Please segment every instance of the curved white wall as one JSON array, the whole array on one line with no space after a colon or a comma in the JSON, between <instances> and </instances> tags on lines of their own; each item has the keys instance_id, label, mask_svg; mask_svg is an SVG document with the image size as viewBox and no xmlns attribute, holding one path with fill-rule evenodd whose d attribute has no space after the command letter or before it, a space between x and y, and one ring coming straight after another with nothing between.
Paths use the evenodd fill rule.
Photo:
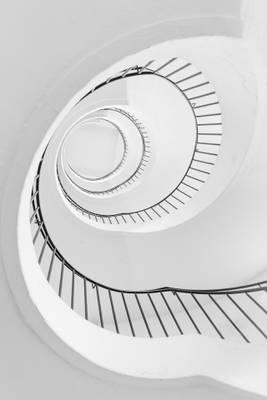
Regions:
<instances>
[{"instance_id":1,"label":"curved white wall","mask_svg":"<svg viewBox=\"0 0 267 400\"><path fill-rule=\"evenodd\" d=\"M6 3L2 15L1 36L6 42L6 32L9 32L9 47L3 45L1 57L9 62L2 62L3 76L2 94L7 101L3 104L4 109L0 116L2 129L9 134L3 136L1 150L1 187L6 181L6 177L10 170L10 161L19 143L24 143L26 136L30 141L16 160L16 164L7 187L5 202L0 198L3 212L1 227L2 256L12 287L20 304L28 314L26 319L47 340L56 343L57 351L77 364L77 356L57 340L32 306L23 282L16 279L19 267L17 250L13 245L16 234L16 211L24 177L31 158L44 132L40 132L40 125L47 128L56 114L53 109L60 109L64 102L54 95L50 104L46 103L38 110L35 106L42 93L52 86L77 58L78 54L94 50L109 38L151 23L168 18L197 15L229 15L233 17L238 16L239 8L239 1L226 2L214 1L192 2L166 1L161 4L149 1L130 3L126 6L125 2L99 3L92 10L88 2L71 3L58 1L57 5L53 2ZM90 374L101 379L95 379L78 371L47 349L24 324L6 284L4 275L0 281L1 289L1 358L6 361L1 364L1 394L5 399L29 398L35 399L83 397L89 393L96 397L137 398L146 398L160 399L163 395L172 398L177 398L177 393L186 399L197 396L214 399L218 396L241 398L252 398L245 393L233 392L214 386L207 387L196 380L197 393L194 386L182 386L174 382L167 385L156 383L151 384L140 381L127 380L108 374L91 365ZM109 7L119 15L123 15L121 24L110 18ZM84 77L82 65L74 86L82 86ZM70 98L75 92L70 82L63 97ZM152 35L140 38L140 42L153 42ZM99 61L104 67L106 58L104 51ZM173 24L172 36L178 31L177 24ZM250 390L263 393L258 385ZM103 24L93 25L100 17ZM260 364L255 364L254 369L262 370ZM221 30L220 24L215 23L216 29ZM35 111L29 119L30 112L34 107ZM206 23L201 27L205 33ZM187 26L179 24L185 31ZM114 62L110 54L108 61ZM110 379L121 384L110 383ZM51 47L47 42L55 44ZM13 76L10 80L6 76Z\"/></svg>"}]
</instances>

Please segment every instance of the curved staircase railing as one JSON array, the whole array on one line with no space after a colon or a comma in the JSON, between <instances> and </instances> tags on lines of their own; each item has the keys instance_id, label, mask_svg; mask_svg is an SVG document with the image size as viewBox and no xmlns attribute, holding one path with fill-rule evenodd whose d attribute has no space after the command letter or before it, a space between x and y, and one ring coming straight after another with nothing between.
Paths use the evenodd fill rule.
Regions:
<instances>
[{"instance_id":1,"label":"curved staircase railing","mask_svg":"<svg viewBox=\"0 0 267 400\"><path fill-rule=\"evenodd\" d=\"M47 280L55 290L60 298L73 310L77 312L84 318L104 328L109 329L119 334L146 337L153 337L181 335L194 333L218 337L222 339L235 339L247 342L263 342L267 337L267 280L245 285L227 288L202 290L171 287L163 287L141 291L121 290L109 287L93 280L84 275L67 261L53 242L44 221L40 204L39 191L39 180L43 156L37 170L32 189L30 222L33 234L33 243L35 247L39 264L45 275Z\"/></svg>"}]
</instances>

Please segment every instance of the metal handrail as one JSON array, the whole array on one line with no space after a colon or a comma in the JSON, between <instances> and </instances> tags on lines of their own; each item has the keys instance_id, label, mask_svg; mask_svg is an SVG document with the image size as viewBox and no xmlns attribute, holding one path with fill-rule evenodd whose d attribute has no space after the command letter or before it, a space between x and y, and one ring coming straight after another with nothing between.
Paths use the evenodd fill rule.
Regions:
<instances>
[{"instance_id":1,"label":"metal handrail","mask_svg":"<svg viewBox=\"0 0 267 400\"><path fill-rule=\"evenodd\" d=\"M30 217L30 224L37 227L33 233L33 242L38 253L38 261L42 269L45 251L50 250L49 267L46 276L49 283L57 260L60 269L59 274L59 280L55 289L61 299L64 287L64 277L66 273L66 269L71 272L71 282L68 289L70 301L65 301L72 309L77 311L75 307L75 282L79 279L83 287L83 309L78 311L86 320L91 319L100 326L113 330L117 333L121 333L121 326L125 327L126 322L128 327L128 334L135 336L142 336L155 337L152 326L157 320L158 326L156 335L158 335L158 328L163 336L170 336L168 324L172 323L175 327L177 335L186 333L181 321L187 319L194 333L203 334L212 327L213 332L223 340L227 335L223 332L225 323L229 325L235 333L247 343L255 340L246 332L247 326L240 324L239 320L243 318L249 326L254 328L254 333L262 339L267 339L267 335L260 323L251 316L251 307L261 313L261 322L266 323L267 310L260 299L256 298L257 293L267 292L267 280L233 287L217 289L187 289L168 286L145 290L124 290L111 287L100 283L86 276L68 262L53 242L45 224L40 203L40 193L39 188L41 169L45 153L44 153L39 163L36 175L33 184L31 196L31 203L32 213ZM88 305L89 291L93 292L95 300L93 314ZM216 321L211 311L211 306L215 307L216 311L220 313L223 322ZM242 294L249 303L249 311L240 300ZM140 317L133 317L133 304L133 300ZM176 299L178 307L175 312L170 296ZM199 321L201 315L205 320L205 329ZM230 304L238 318L228 310ZM194 307L188 305L188 299L193 300ZM161 307L156 304L156 298L161 300ZM121 319L122 306L124 314L123 323ZM106 316L108 306L109 308L108 324ZM145 298L149 306L142 304ZM137 333L137 329L142 330L142 334ZM140 329L140 320L144 326ZM118 307L118 297L121 301ZM36 246L39 240L39 248ZM224 303L228 301L228 307ZM165 321L168 314L168 322ZM106 300L102 301L105 295Z\"/></svg>"},{"instance_id":2,"label":"metal handrail","mask_svg":"<svg viewBox=\"0 0 267 400\"><path fill-rule=\"evenodd\" d=\"M210 142L201 142L201 135L208 136L219 137L223 134L219 133L201 133L199 128L205 125L221 125L221 122L209 123L204 123L198 119L204 115L198 115L195 110L201 107L207 107L218 104L218 101L199 106L195 104L197 98L202 98L206 96L215 95L215 92L207 89L207 92L195 97L190 97L190 90L200 86L210 85L210 81L206 81L197 86L193 86L183 90L180 85L185 81L189 82L197 76L202 74L200 71L183 79L176 81L174 77L176 72L183 71L192 65L187 63L164 76L162 72L166 66L168 66L178 59L176 57L171 59L155 69L152 68L153 60L149 61L146 65L142 66L135 65L120 71L118 73L97 85L82 97L79 102L100 88L111 82L126 78L129 78L142 75L155 75L166 80L176 88L185 98L192 110L194 116L196 132L196 136L193 153L187 169L176 187L162 199L148 207L142 209L112 214L97 213L84 208L68 195L61 180L57 171L58 182L65 197L68 201L76 210L84 215L87 215L89 219L94 218L97 222L114 224L113 222L117 224L125 223L128 216L130 222L144 222L144 218L151 220L162 217L161 213L165 214L169 214L168 208L173 211L184 205L186 200L192 197L187 191L193 190L195 192L200 191L195 182L204 182L209 172L202 169L192 167L194 162L200 163L203 165L210 166L215 164L209 160L199 160L198 154L217 157L219 152L211 153L204 151L198 146L207 145L216 145L219 151L220 143ZM194 170L202 174L202 180L192 175ZM221 119L221 113L209 114L217 118ZM188 177L190 182L185 182Z\"/></svg>"}]
</instances>

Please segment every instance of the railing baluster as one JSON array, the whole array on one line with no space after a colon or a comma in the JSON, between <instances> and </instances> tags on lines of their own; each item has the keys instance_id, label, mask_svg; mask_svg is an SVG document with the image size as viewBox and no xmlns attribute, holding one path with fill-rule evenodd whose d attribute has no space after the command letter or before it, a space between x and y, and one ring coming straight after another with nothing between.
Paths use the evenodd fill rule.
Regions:
<instances>
[{"instance_id":1,"label":"railing baluster","mask_svg":"<svg viewBox=\"0 0 267 400\"><path fill-rule=\"evenodd\" d=\"M217 301L209 294L210 299L213 301L213 302L226 318L231 324L238 332L247 343L251 343L250 342L243 332L241 331L235 323L228 315L223 309Z\"/></svg>"},{"instance_id":2,"label":"railing baluster","mask_svg":"<svg viewBox=\"0 0 267 400\"><path fill-rule=\"evenodd\" d=\"M126 77L128 73L135 69L139 68L138 67L137 65L130 67L122 74L122 78Z\"/></svg>"},{"instance_id":3,"label":"railing baluster","mask_svg":"<svg viewBox=\"0 0 267 400\"><path fill-rule=\"evenodd\" d=\"M191 295L197 304L213 327L218 334L223 340L224 338L224 337L220 331L210 317L201 304L193 293Z\"/></svg>"},{"instance_id":4,"label":"railing baluster","mask_svg":"<svg viewBox=\"0 0 267 400\"><path fill-rule=\"evenodd\" d=\"M136 293L134 295L140 311L144 322L148 333L149 337L152 338L152 334L151 332L148 324L144 313L138 297Z\"/></svg>"},{"instance_id":5,"label":"railing baluster","mask_svg":"<svg viewBox=\"0 0 267 400\"><path fill-rule=\"evenodd\" d=\"M33 238L33 243L35 243L38 236L43 225L43 223L42 221L39 225L37 230Z\"/></svg>"},{"instance_id":6,"label":"railing baluster","mask_svg":"<svg viewBox=\"0 0 267 400\"><path fill-rule=\"evenodd\" d=\"M76 270L72 269L72 280L71 295L71 309L74 309L74 302L75 286L75 271Z\"/></svg>"},{"instance_id":7,"label":"railing baluster","mask_svg":"<svg viewBox=\"0 0 267 400\"><path fill-rule=\"evenodd\" d=\"M119 329L117 320L114 306L112 295L110 290L108 290L109 298L111 306L113 317L114 322L117 334L118 332L119 334Z\"/></svg>"},{"instance_id":8,"label":"railing baluster","mask_svg":"<svg viewBox=\"0 0 267 400\"><path fill-rule=\"evenodd\" d=\"M102 328L104 328L104 323L102 314L102 310L101 306L100 297L98 286L96 284L95 288L96 288L97 299L98 307L100 322Z\"/></svg>"},{"instance_id":9,"label":"railing baluster","mask_svg":"<svg viewBox=\"0 0 267 400\"><path fill-rule=\"evenodd\" d=\"M144 73L142 72L150 65L155 61L153 60L151 60L148 62L138 70L138 74Z\"/></svg>"},{"instance_id":10,"label":"railing baluster","mask_svg":"<svg viewBox=\"0 0 267 400\"><path fill-rule=\"evenodd\" d=\"M154 220L152 218L147 211L148 210L144 210L144 213L148 216L151 221Z\"/></svg>"},{"instance_id":11,"label":"railing baluster","mask_svg":"<svg viewBox=\"0 0 267 400\"><path fill-rule=\"evenodd\" d=\"M124 305L127 317L130 327L132 333L132 337L133 335L135 338L135 333L132 323L130 315L127 304L125 297L123 292L121 292L121 294Z\"/></svg>"},{"instance_id":12,"label":"railing baluster","mask_svg":"<svg viewBox=\"0 0 267 400\"><path fill-rule=\"evenodd\" d=\"M175 295L179 302L182 306L187 315L195 328L198 333L201 334L201 332L194 320L193 317L192 317L184 303L180 297L177 292L174 292Z\"/></svg>"},{"instance_id":13,"label":"railing baluster","mask_svg":"<svg viewBox=\"0 0 267 400\"><path fill-rule=\"evenodd\" d=\"M168 78L173 75L190 66L191 64L192 63L188 63L184 65L173 71L166 75L165 74L165 78ZM184 89L186 90L182 90L185 91L190 89Z\"/></svg>"},{"instance_id":14,"label":"railing baluster","mask_svg":"<svg viewBox=\"0 0 267 400\"><path fill-rule=\"evenodd\" d=\"M48 273L47 278L48 283L50 280L50 278L53 266L55 254L56 253L56 249L54 248L53 252L52 252L50 264Z\"/></svg>"},{"instance_id":15,"label":"railing baluster","mask_svg":"<svg viewBox=\"0 0 267 400\"><path fill-rule=\"evenodd\" d=\"M35 197L39 192L39 190L36 190L33 194L32 192L31 199L31 203L33 201Z\"/></svg>"},{"instance_id":16,"label":"railing baluster","mask_svg":"<svg viewBox=\"0 0 267 400\"><path fill-rule=\"evenodd\" d=\"M167 338L169 336L165 327L160 316L156 307L154 303L150 294L149 293L147 294L153 308L158 319L164 333Z\"/></svg>"},{"instance_id":17,"label":"railing baluster","mask_svg":"<svg viewBox=\"0 0 267 400\"><path fill-rule=\"evenodd\" d=\"M37 209L36 207L33 213L30 218L30 222L31 224L33 220L39 210L40 207L38 205Z\"/></svg>"},{"instance_id":18,"label":"railing baluster","mask_svg":"<svg viewBox=\"0 0 267 400\"><path fill-rule=\"evenodd\" d=\"M251 300L266 314L267 314L267 310L254 298L250 294L246 292L245 295L246 293L247 297L251 298L249 299Z\"/></svg>"},{"instance_id":19,"label":"railing baluster","mask_svg":"<svg viewBox=\"0 0 267 400\"><path fill-rule=\"evenodd\" d=\"M258 285L262 290L263 292L267 293L267 288L266 287L262 288L262 284L259 283ZM265 282L265 284L266 284L266 283Z\"/></svg>"},{"instance_id":20,"label":"railing baluster","mask_svg":"<svg viewBox=\"0 0 267 400\"><path fill-rule=\"evenodd\" d=\"M41 175L37 173L34 178L34 179L33 183L37 182L36 181L40 176Z\"/></svg>"},{"instance_id":21,"label":"railing baluster","mask_svg":"<svg viewBox=\"0 0 267 400\"><path fill-rule=\"evenodd\" d=\"M62 293L62 288L64 273L64 259L62 260L61 269L60 280L58 294L60 298Z\"/></svg>"},{"instance_id":22,"label":"railing baluster","mask_svg":"<svg viewBox=\"0 0 267 400\"><path fill-rule=\"evenodd\" d=\"M157 73L158 72L165 67L168 66L168 65L178 59L176 58L178 57L175 57L171 59L166 62L159 67L155 70L154 69L154 73Z\"/></svg>"},{"instance_id":23,"label":"railing baluster","mask_svg":"<svg viewBox=\"0 0 267 400\"><path fill-rule=\"evenodd\" d=\"M194 77L202 74L202 72L198 72L196 73L195 73L189 76L179 80L180 81L176 81L175 84L179 84L192 78L194 78Z\"/></svg>"},{"instance_id":24,"label":"railing baluster","mask_svg":"<svg viewBox=\"0 0 267 400\"><path fill-rule=\"evenodd\" d=\"M166 306L172 317L174 321L176 326L178 329L181 335L182 333L183 335L183 332L176 318L175 317L173 312L164 295L161 291L160 293L162 298L163 299Z\"/></svg>"},{"instance_id":25,"label":"railing baluster","mask_svg":"<svg viewBox=\"0 0 267 400\"><path fill-rule=\"evenodd\" d=\"M87 289L86 280L84 276L83 280L84 286L84 307L85 315L85 319L88 320L88 310L87 295Z\"/></svg>"},{"instance_id":26,"label":"railing baluster","mask_svg":"<svg viewBox=\"0 0 267 400\"><path fill-rule=\"evenodd\" d=\"M39 256L38 261L39 265L41 263L45 248L48 240L48 236L46 236L46 237L43 244L40 255Z\"/></svg>"},{"instance_id":27,"label":"railing baluster","mask_svg":"<svg viewBox=\"0 0 267 400\"><path fill-rule=\"evenodd\" d=\"M240 311L250 322L265 338L266 339L267 339L267 335L264 332L258 325L255 321L252 320L252 319L244 310L229 294L226 295L231 301Z\"/></svg>"}]
</instances>

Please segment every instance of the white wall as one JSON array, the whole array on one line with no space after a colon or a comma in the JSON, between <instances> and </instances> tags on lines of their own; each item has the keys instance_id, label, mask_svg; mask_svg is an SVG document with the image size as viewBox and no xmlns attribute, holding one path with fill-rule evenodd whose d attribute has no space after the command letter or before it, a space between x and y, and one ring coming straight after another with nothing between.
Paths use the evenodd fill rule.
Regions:
<instances>
[{"instance_id":1,"label":"white wall","mask_svg":"<svg viewBox=\"0 0 267 400\"><path fill-rule=\"evenodd\" d=\"M117 36L151 23L168 19L192 14L192 5L201 9L201 13L211 12L215 9L217 14L238 15L239 1L189 1L179 2L175 0L155 1L99 1L94 3L86 1L53 1L29 0L25 2L16 0L3 3L0 18L1 64L1 110L0 117L1 127L0 170L1 206L3 191L11 160L16 149L27 133L27 121L33 109L38 106L38 99L42 97L49 87L53 86L66 70L72 66L82 55L94 50ZM113 378L107 373L101 379L97 368L93 369L91 377L70 365L49 349L24 322L9 289L3 268L1 268L0 285L1 326L0 333L0 396L4 399L67 399L91 397L97 399L107 398L126 399L146 398L161 399L174 399L179 395L181 399L237 399L256 398L249 395L198 380L193 384L171 382L166 386L141 382L121 383L121 378ZM10 204L9 215L3 216L2 232L2 243L11 247L15 232L14 229L15 219L12 215L12 198ZM14 181L14 195L18 193ZM40 318L39 325L45 327L44 323ZM18 292L24 288L17 287ZM117 18L110 17L117 14Z\"/></svg>"}]
</instances>

